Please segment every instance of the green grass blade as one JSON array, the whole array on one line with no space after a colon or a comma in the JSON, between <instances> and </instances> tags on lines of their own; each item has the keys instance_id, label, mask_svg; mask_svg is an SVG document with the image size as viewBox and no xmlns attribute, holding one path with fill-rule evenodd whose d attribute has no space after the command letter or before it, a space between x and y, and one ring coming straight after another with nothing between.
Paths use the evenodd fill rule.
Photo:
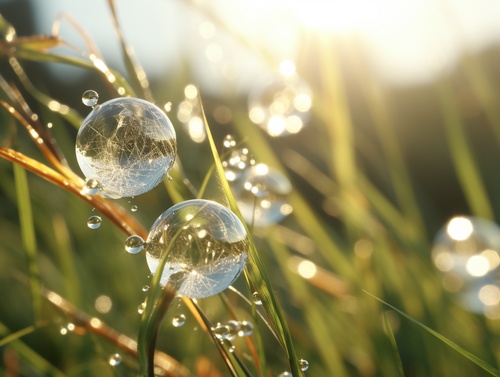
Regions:
<instances>
[{"instance_id":1,"label":"green grass blade","mask_svg":"<svg viewBox=\"0 0 500 377\"><path fill-rule=\"evenodd\" d=\"M0 339L0 347L4 346L16 340L17 340L26 335L33 333L37 328L36 326L32 325L16 332L8 335L6 336L2 339Z\"/></svg>"},{"instance_id":2,"label":"green grass blade","mask_svg":"<svg viewBox=\"0 0 500 377\"><path fill-rule=\"evenodd\" d=\"M38 322L41 318L41 286L39 272L37 262L37 248L31 203L26 172L24 168L17 164L13 164L17 198L21 230L23 245L25 249L27 257L30 285L35 322Z\"/></svg>"},{"instance_id":3,"label":"green grass blade","mask_svg":"<svg viewBox=\"0 0 500 377\"><path fill-rule=\"evenodd\" d=\"M397 344L393 331L386 313L384 310L383 315L385 328L393 350L395 356L398 372L399 370L400 376L404 377L405 376L404 371Z\"/></svg>"},{"instance_id":4,"label":"green grass blade","mask_svg":"<svg viewBox=\"0 0 500 377\"><path fill-rule=\"evenodd\" d=\"M479 166L475 160L471 146L467 139L467 137L457 104L448 83L442 81L437 88L438 99L440 103L443 114L445 129L452 159L461 185L468 203L474 215L492 220L493 216L491 204L479 171Z\"/></svg>"},{"instance_id":5,"label":"green grass blade","mask_svg":"<svg viewBox=\"0 0 500 377\"><path fill-rule=\"evenodd\" d=\"M250 242L250 247L247 266L245 270L245 274L253 287L259 294L266 312L274 326L281 342L285 349L290 362L291 369L294 376L304 376L299 366L299 360L295 354L292 337L287 325L284 313L275 295L273 290L263 262L257 250L247 226L244 222ZM242 217L225 176L224 170L212 135L204 112L202 104L201 107L207 137L215 164L217 174L221 188L225 195L232 211L241 218ZM199 98L200 103L201 105L201 98Z\"/></svg>"},{"instance_id":6,"label":"green grass blade","mask_svg":"<svg viewBox=\"0 0 500 377\"><path fill-rule=\"evenodd\" d=\"M53 365L20 340L16 339L8 343L19 355L31 365L39 372L44 373L44 375L56 377L65 377L65 374L63 373ZM10 331L8 329L4 324L0 322L0 336L6 337L9 336Z\"/></svg>"},{"instance_id":7,"label":"green grass blade","mask_svg":"<svg viewBox=\"0 0 500 377\"><path fill-rule=\"evenodd\" d=\"M466 350L461 347L452 341L440 334L436 331L428 327L390 304L366 291L364 292L378 301L394 310L401 315L412 322L432 335L469 360L492 375L499 377L500 375L500 371L473 354Z\"/></svg>"}]
</instances>

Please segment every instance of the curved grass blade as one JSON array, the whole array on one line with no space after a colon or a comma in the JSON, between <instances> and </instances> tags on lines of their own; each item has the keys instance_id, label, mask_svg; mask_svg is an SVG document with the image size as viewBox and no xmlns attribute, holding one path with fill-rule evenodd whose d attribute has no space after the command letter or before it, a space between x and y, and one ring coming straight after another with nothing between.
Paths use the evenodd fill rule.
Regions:
<instances>
[{"instance_id":1,"label":"curved grass blade","mask_svg":"<svg viewBox=\"0 0 500 377\"><path fill-rule=\"evenodd\" d=\"M393 331L386 313L384 310L383 315L385 328L391 344L395 357L398 371L399 371L400 376L404 377L405 376L404 371L397 344Z\"/></svg>"},{"instance_id":2,"label":"curved grass blade","mask_svg":"<svg viewBox=\"0 0 500 377\"><path fill-rule=\"evenodd\" d=\"M473 354L466 350L461 347L452 341L440 334L436 331L428 327L390 304L370 293L366 291L363 291L367 294L378 301L394 310L401 315L415 324L429 333L472 362L490 374L494 376L500 377L500 371Z\"/></svg>"},{"instance_id":3,"label":"curved grass blade","mask_svg":"<svg viewBox=\"0 0 500 377\"><path fill-rule=\"evenodd\" d=\"M41 284L37 260L37 248L31 203L26 173L25 169L18 164L14 164L14 174L19 214L22 239L26 253L28 264L29 279L35 324L41 319L41 300L40 296Z\"/></svg>"},{"instance_id":4,"label":"curved grass blade","mask_svg":"<svg viewBox=\"0 0 500 377\"><path fill-rule=\"evenodd\" d=\"M259 255L250 233L244 221L242 222L246 228L250 243L248 261L245 273L252 286L260 295L263 305L270 320L273 324L280 340L287 354L290 364L291 370L293 375L298 377L303 375L299 365L299 360L295 354L292 337L287 325L284 313L273 291L262 260ZM212 135L205 114L201 99L199 97L200 106L207 136L216 168L217 175L221 188L225 195L229 204L231 210L241 218L242 217L225 176L224 170Z\"/></svg>"},{"instance_id":5,"label":"curved grass blade","mask_svg":"<svg viewBox=\"0 0 500 377\"><path fill-rule=\"evenodd\" d=\"M122 208L116 204L107 201L99 195L91 196L82 192L83 182L80 178L77 182L71 180L45 165L36 160L26 156L9 148L0 146L0 157L20 165L26 169L36 174L55 185L74 194L87 202L98 210L128 235L139 235L144 238L148 235L142 226L135 218L131 216Z\"/></svg>"}]
</instances>

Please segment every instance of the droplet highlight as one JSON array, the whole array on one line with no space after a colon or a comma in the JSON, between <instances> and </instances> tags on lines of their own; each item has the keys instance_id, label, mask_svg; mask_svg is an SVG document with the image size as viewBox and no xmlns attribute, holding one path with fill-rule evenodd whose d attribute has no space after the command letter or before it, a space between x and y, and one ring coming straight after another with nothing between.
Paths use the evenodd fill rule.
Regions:
<instances>
[{"instance_id":1,"label":"droplet highlight","mask_svg":"<svg viewBox=\"0 0 500 377\"><path fill-rule=\"evenodd\" d=\"M91 229L96 229L100 227L102 222L102 218L100 216L94 215L95 216L90 216L87 221L87 226Z\"/></svg>"},{"instance_id":2,"label":"droplet highlight","mask_svg":"<svg viewBox=\"0 0 500 377\"><path fill-rule=\"evenodd\" d=\"M184 325L186 321L186 318L184 314L179 314L181 315L176 315L172 320L172 325L175 327L180 327Z\"/></svg>"},{"instance_id":3,"label":"droplet highlight","mask_svg":"<svg viewBox=\"0 0 500 377\"><path fill-rule=\"evenodd\" d=\"M136 254L140 252L144 249L145 243L141 236L134 235L129 237L128 237L125 242L125 249L128 253L132 254Z\"/></svg>"},{"instance_id":4,"label":"droplet highlight","mask_svg":"<svg viewBox=\"0 0 500 377\"><path fill-rule=\"evenodd\" d=\"M142 99L126 97L114 99L94 108L84 120L78 132L76 142L76 154L78 163L82 171L87 178L97 179L102 187L101 193L104 197L113 198L130 197L144 193L154 188L167 176L175 161L177 147L175 129L166 114L156 106Z\"/></svg>"},{"instance_id":5,"label":"droplet highlight","mask_svg":"<svg viewBox=\"0 0 500 377\"><path fill-rule=\"evenodd\" d=\"M156 273L163 258L165 263L161 276L160 284L164 286L167 282L175 287L179 295L191 298L202 298L214 295L226 289L240 274L245 266L247 258L249 245L245 228L237 216L227 208L213 201L198 199L183 202L173 206L163 213L155 222L151 228L147 239L146 254L147 263L152 273Z\"/></svg>"},{"instance_id":6,"label":"droplet highlight","mask_svg":"<svg viewBox=\"0 0 500 377\"><path fill-rule=\"evenodd\" d=\"M138 210L138 206L136 205L132 205L131 207L131 211L133 212L137 212Z\"/></svg>"},{"instance_id":7,"label":"droplet highlight","mask_svg":"<svg viewBox=\"0 0 500 377\"><path fill-rule=\"evenodd\" d=\"M251 336L254 330L254 325L250 322L246 321L242 321L238 324L240 325L238 332L238 336L242 337Z\"/></svg>"},{"instance_id":8,"label":"droplet highlight","mask_svg":"<svg viewBox=\"0 0 500 377\"><path fill-rule=\"evenodd\" d=\"M98 180L92 178L85 180L84 190L83 188L84 193L90 195L94 195L98 194L101 190L102 187Z\"/></svg>"},{"instance_id":9,"label":"droplet highlight","mask_svg":"<svg viewBox=\"0 0 500 377\"><path fill-rule=\"evenodd\" d=\"M261 302L260 296L258 292L254 292L252 295L253 302L257 305L262 305L262 300Z\"/></svg>"},{"instance_id":10,"label":"droplet highlight","mask_svg":"<svg viewBox=\"0 0 500 377\"><path fill-rule=\"evenodd\" d=\"M109 359L109 364L114 367L120 365L122 361L122 357L120 354L116 353L112 355L111 355Z\"/></svg>"}]
</instances>

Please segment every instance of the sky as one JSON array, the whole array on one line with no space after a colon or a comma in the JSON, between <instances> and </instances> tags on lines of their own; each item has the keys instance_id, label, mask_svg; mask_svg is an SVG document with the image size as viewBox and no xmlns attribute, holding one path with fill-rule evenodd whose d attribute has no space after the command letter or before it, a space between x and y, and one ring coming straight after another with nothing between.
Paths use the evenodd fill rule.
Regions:
<instances>
[{"instance_id":1,"label":"sky","mask_svg":"<svg viewBox=\"0 0 500 377\"><path fill-rule=\"evenodd\" d=\"M298 53L299 39L304 30L313 33L333 35L348 40L354 38L362 44L371 66L387 84L395 86L411 86L428 82L444 71L452 69L462 54L468 51L476 52L500 42L500 2L495 0L308 0L269 1L259 0L194 0L190 1L174 0L116 0L118 15L126 39L135 50L149 76L158 76L173 70L184 62L188 62L196 78L206 91L216 93L222 90L221 82L232 86L235 91L250 91L257 75L263 71L273 69L249 49L244 47L233 35L242 35L244 39L269 51L277 61L285 59L294 60ZM39 33L50 33L53 23L63 12L69 15L85 29L96 42L109 66L122 68L121 55L115 34L109 21L110 14L106 1L89 1L31 0L36 17L35 31ZM64 20L59 32L63 38L80 47L84 47L81 36ZM216 14L232 33L227 32L211 21L206 12ZM69 75L79 75L75 70L68 69Z\"/></svg>"}]
</instances>

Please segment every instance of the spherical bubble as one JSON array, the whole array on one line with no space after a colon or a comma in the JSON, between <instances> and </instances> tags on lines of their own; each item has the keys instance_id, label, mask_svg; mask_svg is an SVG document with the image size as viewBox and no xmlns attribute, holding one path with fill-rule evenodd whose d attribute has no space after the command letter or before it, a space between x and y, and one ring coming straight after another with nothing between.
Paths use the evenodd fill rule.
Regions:
<instances>
[{"instance_id":1,"label":"spherical bubble","mask_svg":"<svg viewBox=\"0 0 500 377\"><path fill-rule=\"evenodd\" d=\"M306 82L302 80L299 76L293 74L288 76L279 76L262 82L255 90L250 93L248 103L250 120L257 124L273 137L289 135L299 133L309 119L309 112L312 105L312 93Z\"/></svg>"},{"instance_id":2,"label":"spherical bubble","mask_svg":"<svg viewBox=\"0 0 500 377\"><path fill-rule=\"evenodd\" d=\"M308 361L304 359L300 359L299 361L299 365L301 370L304 371L308 370L309 366L309 362Z\"/></svg>"},{"instance_id":3,"label":"spherical bubble","mask_svg":"<svg viewBox=\"0 0 500 377\"><path fill-rule=\"evenodd\" d=\"M474 217L455 217L444 226L436 236L432 251L432 258L435 266L442 274L443 285L446 290L456 293L460 301L465 308L472 311L481 313L486 310L490 310L492 306L500 306L500 295L497 303L495 290L484 287L497 286L496 277L500 260L500 227L491 221Z\"/></svg>"},{"instance_id":4,"label":"spherical bubble","mask_svg":"<svg viewBox=\"0 0 500 377\"><path fill-rule=\"evenodd\" d=\"M146 101L135 98L117 98L94 107L90 114L84 120L78 132L76 143L76 154L79 165L86 178L98 181L102 190L102 195L110 198L131 197L147 192L159 184L168 174L174 163L176 155L176 136L175 131L168 117L156 106Z\"/></svg>"},{"instance_id":5,"label":"spherical bubble","mask_svg":"<svg viewBox=\"0 0 500 377\"><path fill-rule=\"evenodd\" d=\"M249 245L248 238L245 228L237 216L228 209L216 202L198 199L186 201L173 206L163 213L152 226L147 240L146 255L148 265L152 273L156 273L162 259L166 259L161 278L160 284L164 285L168 283L174 286L180 295L192 298L202 298L217 294L227 288L241 273L246 263Z\"/></svg>"},{"instance_id":6,"label":"spherical bubble","mask_svg":"<svg viewBox=\"0 0 500 377\"><path fill-rule=\"evenodd\" d=\"M236 201L244 219L248 224L252 224L257 227L265 227L276 223L280 221L291 212L288 197L292 189L292 187L288 179L278 171L263 164L257 164L244 170L231 184Z\"/></svg>"}]
</instances>

